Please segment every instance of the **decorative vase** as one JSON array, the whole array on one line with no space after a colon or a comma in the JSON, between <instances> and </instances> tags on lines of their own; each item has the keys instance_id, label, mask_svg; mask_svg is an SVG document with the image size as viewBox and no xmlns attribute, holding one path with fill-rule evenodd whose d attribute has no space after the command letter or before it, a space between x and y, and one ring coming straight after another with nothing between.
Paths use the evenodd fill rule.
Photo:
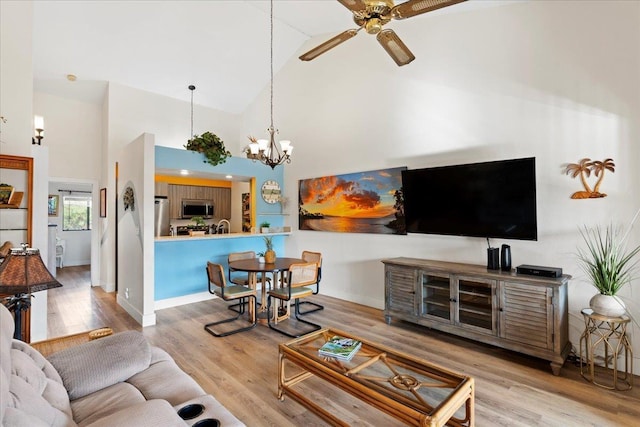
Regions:
<instances>
[{"instance_id":1,"label":"decorative vase","mask_svg":"<svg viewBox=\"0 0 640 427\"><path fill-rule=\"evenodd\" d=\"M266 251L264 256L266 264L267 263L274 263L276 258L276 254L275 251L271 250L270 251Z\"/></svg>"},{"instance_id":2,"label":"decorative vase","mask_svg":"<svg viewBox=\"0 0 640 427\"><path fill-rule=\"evenodd\" d=\"M589 304L594 313L607 317L620 317L624 315L626 311L626 307L623 301L619 298L615 296L596 294L590 300Z\"/></svg>"}]
</instances>

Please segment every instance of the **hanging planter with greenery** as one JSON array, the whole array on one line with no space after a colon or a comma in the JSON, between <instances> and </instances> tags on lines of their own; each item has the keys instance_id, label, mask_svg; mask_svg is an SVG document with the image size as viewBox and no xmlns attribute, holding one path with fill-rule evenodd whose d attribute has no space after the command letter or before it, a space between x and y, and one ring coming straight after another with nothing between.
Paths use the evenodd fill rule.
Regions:
<instances>
[{"instance_id":1,"label":"hanging planter with greenery","mask_svg":"<svg viewBox=\"0 0 640 427\"><path fill-rule=\"evenodd\" d=\"M228 157L231 157L231 153L227 151L222 140L216 135L208 131L199 136L195 134L184 147L189 150L202 153L206 158L205 163L208 163L214 166L225 162Z\"/></svg>"}]
</instances>

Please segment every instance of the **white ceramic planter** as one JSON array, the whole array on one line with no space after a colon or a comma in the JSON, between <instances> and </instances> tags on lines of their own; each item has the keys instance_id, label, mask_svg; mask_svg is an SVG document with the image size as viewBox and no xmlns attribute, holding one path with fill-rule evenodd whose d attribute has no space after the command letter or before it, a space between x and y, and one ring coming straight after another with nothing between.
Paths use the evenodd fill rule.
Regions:
<instances>
[{"instance_id":1,"label":"white ceramic planter","mask_svg":"<svg viewBox=\"0 0 640 427\"><path fill-rule=\"evenodd\" d=\"M594 313L607 317L622 317L626 312L626 307L624 303L620 298L613 296L600 294L596 294L590 300L589 304Z\"/></svg>"}]
</instances>

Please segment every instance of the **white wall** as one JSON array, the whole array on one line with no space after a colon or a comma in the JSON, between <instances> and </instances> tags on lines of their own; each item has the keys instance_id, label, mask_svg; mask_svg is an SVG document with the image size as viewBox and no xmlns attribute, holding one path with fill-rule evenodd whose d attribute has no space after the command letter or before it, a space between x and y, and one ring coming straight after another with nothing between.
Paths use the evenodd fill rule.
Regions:
<instances>
[{"instance_id":1,"label":"white wall","mask_svg":"<svg viewBox=\"0 0 640 427\"><path fill-rule=\"evenodd\" d=\"M1 1L0 6L0 115L6 119L6 123L0 123L1 153L31 157L31 151L30 144L33 126L33 111L32 107L33 97L32 44L33 16L33 2Z\"/></svg>"},{"instance_id":2,"label":"white wall","mask_svg":"<svg viewBox=\"0 0 640 427\"><path fill-rule=\"evenodd\" d=\"M33 6L32 2L1 1L0 6L0 115L6 119L6 123L0 123L0 153L30 157L34 158L32 226L32 237L31 246L40 250L41 257L46 263L48 258L48 230L46 218L46 201L48 166L48 148L44 146L31 146L31 139L33 132L33 87L32 54ZM38 293L38 298L32 299L31 316L31 339L34 341L46 338L47 295L45 291Z\"/></svg>"},{"instance_id":3,"label":"white wall","mask_svg":"<svg viewBox=\"0 0 640 427\"><path fill-rule=\"evenodd\" d=\"M43 142L50 148L50 157L49 174L59 180L80 178L100 181L102 165L101 161L102 131L102 105L69 99L41 92L34 92L34 114L43 116L45 123L45 138ZM70 160L73 160L73 167L70 167Z\"/></svg>"},{"instance_id":4,"label":"white wall","mask_svg":"<svg viewBox=\"0 0 640 427\"><path fill-rule=\"evenodd\" d=\"M149 132L155 135L156 145L179 148L183 148L189 138L190 130L190 104L185 102L148 92L113 83L109 83L109 140L111 149L115 145L123 146L136 138L143 132ZM211 131L220 137L228 147L234 147L237 143L241 119L239 115L194 105L194 134L201 134L207 131ZM194 101L197 105L197 88L194 95ZM232 154L240 154L232 149ZM188 91L187 86L186 82L184 91Z\"/></svg>"},{"instance_id":5,"label":"white wall","mask_svg":"<svg viewBox=\"0 0 640 427\"><path fill-rule=\"evenodd\" d=\"M493 245L511 244L514 264L556 265L575 277L569 284L570 335L575 347L584 326L580 311L595 292L585 279L576 262L576 247L581 243L577 227L619 221L627 224L640 204L637 190L640 129L640 2L586 2L560 1L552 2L520 2L458 14L448 14L432 19L425 15L393 26L418 59L399 69L373 38L363 33L307 64L293 58L275 78L275 124L295 148L292 164L285 166L286 196L296 201L298 179L399 166L414 168L532 156L537 159L538 221L538 242L492 240ZM484 264L486 243L483 239L426 235L390 236L299 231L287 240L287 253L295 254L304 249L321 251L324 255L322 293L380 308L384 307L383 257L406 256ZM563 164L576 162L585 157L600 160L610 157L616 162L616 173L607 173L601 189L609 195L604 199L572 200L568 196L581 188L579 181L563 174ZM260 128L268 114L268 94L265 90L243 117L243 135ZM319 36L300 48L302 53L326 39ZM640 296L628 287L626 297L637 306ZM636 342L636 354L640 354L640 342ZM640 243L636 230L635 243Z\"/></svg>"},{"instance_id":6,"label":"white wall","mask_svg":"<svg viewBox=\"0 0 640 427\"><path fill-rule=\"evenodd\" d=\"M123 148L118 158L119 167L118 186L118 204L116 217L118 225L118 303L143 326L155 325L154 300L154 221L153 217L155 156L153 135L144 134ZM127 188L133 189L134 199L133 207L127 208L124 202L124 195Z\"/></svg>"}]
</instances>

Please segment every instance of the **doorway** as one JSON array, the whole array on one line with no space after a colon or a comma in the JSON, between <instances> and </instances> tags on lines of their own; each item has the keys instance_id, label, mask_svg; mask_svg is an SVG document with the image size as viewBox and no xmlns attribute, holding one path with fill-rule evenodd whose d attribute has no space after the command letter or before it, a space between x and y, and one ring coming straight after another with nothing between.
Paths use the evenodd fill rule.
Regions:
<instances>
[{"instance_id":1,"label":"doorway","mask_svg":"<svg viewBox=\"0 0 640 427\"><path fill-rule=\"evenodd\" d=\"M49 196L57 196L59 206L56 212L50 212L48 219L50 227L55 227L54 237L56 241L56 256L55 265L56 269L74 266L90 266L90 278L92 287L99 284L99 232L98 228L99 206L99 195L97 183L93 181L87 180L52 178L49 182Z\"/></svg>"}]
</instances>

